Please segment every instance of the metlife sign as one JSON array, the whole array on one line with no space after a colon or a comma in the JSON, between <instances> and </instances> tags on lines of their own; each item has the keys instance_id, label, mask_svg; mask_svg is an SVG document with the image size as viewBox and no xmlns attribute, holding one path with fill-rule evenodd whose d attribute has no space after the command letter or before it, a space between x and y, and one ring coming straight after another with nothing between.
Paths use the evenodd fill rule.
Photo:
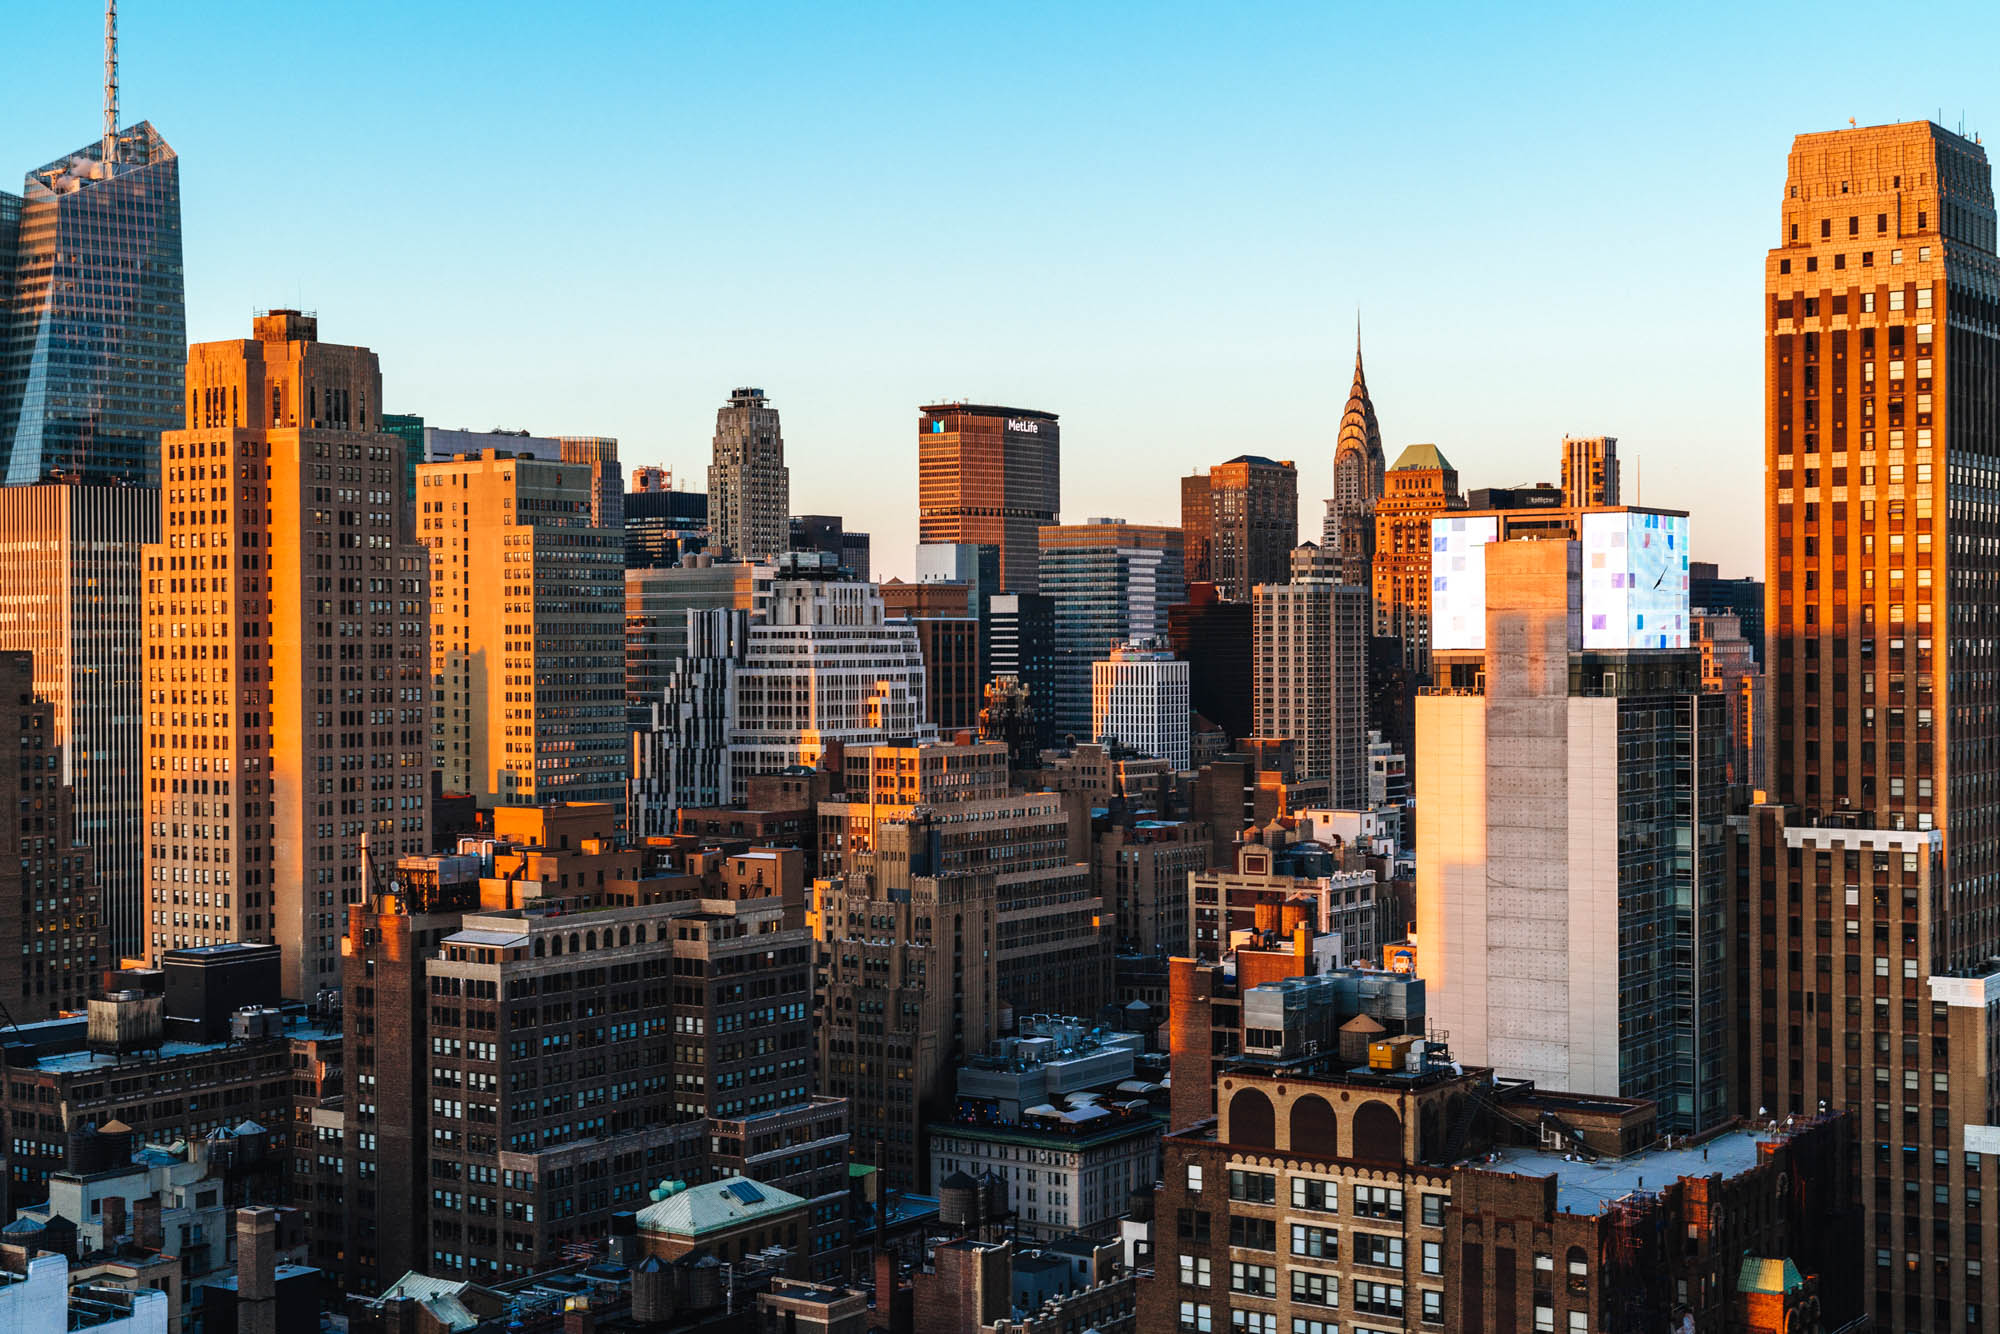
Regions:
<instances>
[{"instance_id":1,"label":"metlife sign","mask_svg":"<svg viewBox=\"0 0 2000 1334\"><path fill-rule=\"evenodd\" d=\"M1010 418L1005 421L1007 431L1028 434L1039 434L1039 423L1034 420Z\"/></svg>"}]
</instances>

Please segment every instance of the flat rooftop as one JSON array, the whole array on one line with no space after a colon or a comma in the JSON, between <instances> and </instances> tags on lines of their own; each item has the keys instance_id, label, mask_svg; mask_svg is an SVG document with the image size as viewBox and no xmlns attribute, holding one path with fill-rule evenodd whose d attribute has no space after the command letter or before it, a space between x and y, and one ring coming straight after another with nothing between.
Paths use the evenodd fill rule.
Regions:
<instances>
[{"instance_id":1,"label":"flat rooftop","mask_svg":"<svg viewBox=\"0 0 2000 1334\"><path fill-rule=\"evenodd\" d=\"M204 1043L162 1040L156 1047L114 1055L90 1050L87 1046L72 1050L37 1053L31 1068L58 1073L98 1070L109 1072L119 1068L221 1053L232 1049L245 1050L253 1043L270 1039L252 1039L247 1042L220 1041ZM323 1041L340 1039L342 1034L339 1026L327 1027L312 1022L285 1025L275 1037Z\"/></svg>"},{"instance_id":2,"label":"flat rooftop","mask_svg":"<svg viewBox=\"0 0 2000 1334\"><path fill-rule=\"evenodd\" d=\"M1565 1212L1588 1215L1600 1213L1611 1203L1636 1191L1656 1191L1684 1177L1734 1176L1755 1166L1760 1156L1759 1145L1778 1139L1768 1132L1747 1129L1731 1131L1704 1142L1667 1149L1652 1149L1621 1159L1602 1159L1597 1162L1567 1161L1560 1154L1522 1148L1497 1149L1490 1161L1473 1163L1478 1170L1534 1176L1558 1176L1558 1207Z\"/></svg>"}]
</instances>

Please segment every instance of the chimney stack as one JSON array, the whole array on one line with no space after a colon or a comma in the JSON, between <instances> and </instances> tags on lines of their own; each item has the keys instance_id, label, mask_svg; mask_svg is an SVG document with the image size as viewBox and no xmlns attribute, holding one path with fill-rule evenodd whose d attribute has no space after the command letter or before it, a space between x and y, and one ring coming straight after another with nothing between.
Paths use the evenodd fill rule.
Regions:
<instances>
[{"instance_id":1,"label":"chimney stack","mask_svg":"<svg viewBox=\"0 0 2000 1334\"><path fill-rule=\"evenodd\" d=\"M255 1206L236 1210L237 1254L237 1327L241 1334L278 1334L275 1269L278 1244L279 1210L266 1206Z\"/></svg>"},{"instance_id":2,"label":"chimney stack","mask_svg":"<svg viewBox=\"0 0 2000 1334\"><path fill-rule=\"evenodd\" d=\"M126 1218L126 1203L124 1197L113 1195L105 1198L101 1203L103 1238L103 1249L114 1250L127 1231Z\"/></svg>"},{"instance_id":3,"label":"chimney stack","mask_svg":"<svg viewBox=\"0 0 2000 1334\"><path fill-rule=\"evenodd\" d=\"M164 1249L164 1237L160 1204L157 1196L147 1195L134 1200L131 1212L134 1244L143 1249L159 1251Z\"/></svg>"}]
</instances>

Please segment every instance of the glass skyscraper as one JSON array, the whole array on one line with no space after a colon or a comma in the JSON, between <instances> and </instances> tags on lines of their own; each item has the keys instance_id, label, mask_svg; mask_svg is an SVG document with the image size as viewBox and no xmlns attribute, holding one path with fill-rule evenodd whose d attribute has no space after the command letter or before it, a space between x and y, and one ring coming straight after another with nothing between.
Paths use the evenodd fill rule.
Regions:
<instances>
[{"instance_id":1,"label":"glass skyscraper","mask_svg":"<svg viewBox=\"0 0 2000 1334\"><path fill-rule=\"evenodd\" d=\"M111 163L97 141L27 174L22 197L0 194L0 449L6 484L22 484L62 477L92 482L157 484L160 433L180 426L186 343L177 155L148 122L119 132Z\"/></svg>"}]
</instances>

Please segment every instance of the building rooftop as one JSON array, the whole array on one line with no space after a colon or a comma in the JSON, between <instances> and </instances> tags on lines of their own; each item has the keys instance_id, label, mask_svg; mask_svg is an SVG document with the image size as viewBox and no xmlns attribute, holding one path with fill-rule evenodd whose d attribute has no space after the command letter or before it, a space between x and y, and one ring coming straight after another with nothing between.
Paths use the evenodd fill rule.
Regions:
<instances>
[{"instance_id":1,"label":"building rooftop","mask_svg":"<svg viewBox=\"0 0 2000 1334\"><path fill-rule=\"evenodd\" d=\"M30 1065L40 1071L59 1073L102 1071L213 1054L245 1046L244 1042L215 1041L211 1042L164 1041L140 1051L115 1054L94 1051L82 1045L83 1035L79 1023L76 1049L43 1051L35 1054L31 1062L22 1062L20 1068ZM274 1036L290 1040L338 1041L343 1035L338 1023L297 1022L288 1024Z\"/></svg>"},{"instance_id":2,"label":"building rooftop","mask_svg":"<svg viewBox=\"0 0 2000 1334\"><path fill-rule=\"evenodd\" d=\"M1518 1147L1501 1148L1473 1164L1480 1170L1534 1176L1558 1176L1558 1208L1572 1214L1598 1214L1615 1201L1635 1192L1660 1190L1683 1177L1734 1176L1754 1167L1761 1157L1761 1146L1781 1138L1765 1130L1739 1129L1696 1144L1647 1150L1621 1159L1604 1159L1594 1162L1567 1160L1560 1154Z\"/></svg>"},{"instance_id":3,"label":"building rooftop","mask_svg":"<svg viewBox=\"0 0 2000 1334\"><path fill-rule=\"evenodd\" d=\"M1438 469L1455 470L1453 466L1434 443L1410 444L1400 453L1390 470L1421 469Z\"/></svg>"},{"instance_id":4,"label":"building rooftop","mask_svg":"<svg viewBox=\"0 0 2000 1334\"><path fill-rule=\"evenodd\" d=\"M636 1217L640 1231L686 1236L697 1236L742 1226L763 1218L805 1206L808 1201L785 1190L744 1177L735 1177L723 1181L690 1187L641 1210Z\"/></svg>"}]
</instances>

